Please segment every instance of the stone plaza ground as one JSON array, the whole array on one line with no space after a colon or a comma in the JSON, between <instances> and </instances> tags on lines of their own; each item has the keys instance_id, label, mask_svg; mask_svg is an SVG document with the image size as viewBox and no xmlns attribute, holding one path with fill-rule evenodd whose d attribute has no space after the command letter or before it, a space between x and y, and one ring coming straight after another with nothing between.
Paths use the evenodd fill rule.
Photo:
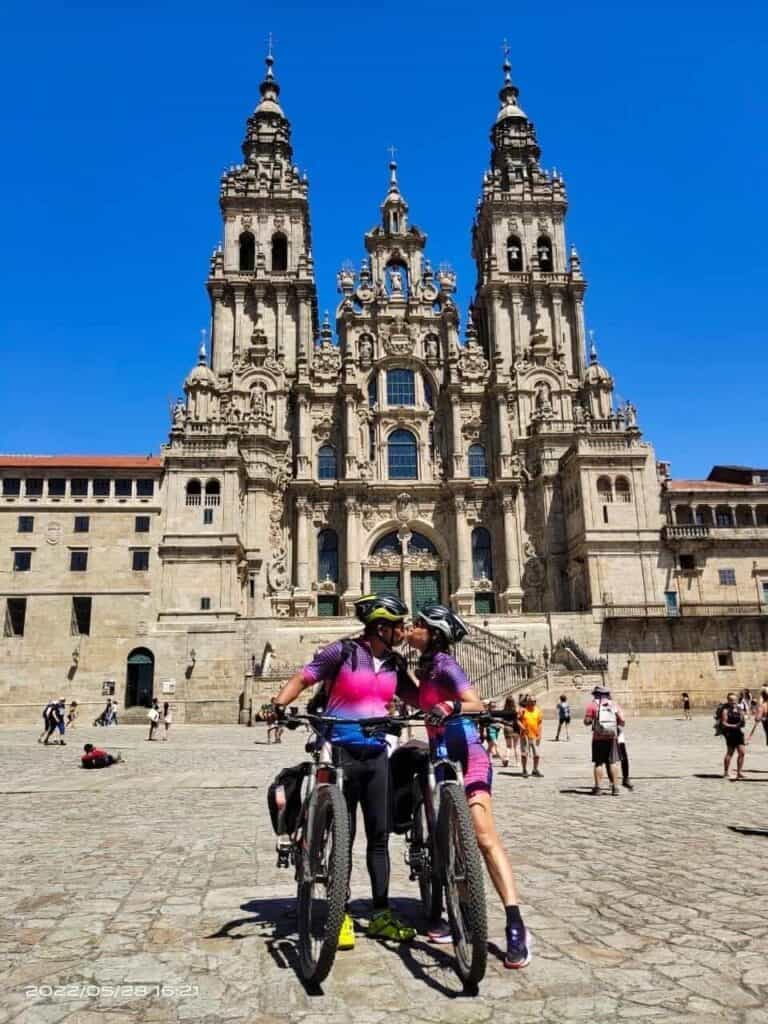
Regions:
<instances>
[{"instance_id":1,"label":"stone plaza ground","mask_svg":"<svg viewBox=\"0 0 768 1024\"><path fill-rule=\"evenodd\" d=\"M267 746L262 728L174 726L169 743L146 742L143 727L92 729L81 723L62 748L37 745L36 726L1 731L0 1024L74 1024L237 1021L282 1024L295 1021L386 1022L636 1021L764 1024L768 1019L768 896L764 868L768 847L767 794L754 784L768 781L768 751L760 732L747 753L747 783L720 779L722 740L714 738L709 715L688 723L673 718L632 720L627 728L636 790L617 799L589 797L588 735L581 725L572 726L570 742L551 743L554 726L546 722L541 780L520 778L519 769L497 769L494 784L498 821L519 872L525 918L535 937L535 959L525 972L503 970L503 914L488 884L491 936L489 968L478 997L465 997L452 968L452 947L431 947L421 938L401 948L359 937L354 951L341 953L321 995L306 992L297 977L292 879L277 869L265 803L266 787L280 766L300 760L304 734L288 734L281 746ZM398 912L420 924L414 884L408 882L400 837L392 837L393 894ZM84 773L77 758L86 739L124 753L125 765ZM362 925L366 920L368 887L359 839L351 909Z\"/></svg>"}]
</instances>

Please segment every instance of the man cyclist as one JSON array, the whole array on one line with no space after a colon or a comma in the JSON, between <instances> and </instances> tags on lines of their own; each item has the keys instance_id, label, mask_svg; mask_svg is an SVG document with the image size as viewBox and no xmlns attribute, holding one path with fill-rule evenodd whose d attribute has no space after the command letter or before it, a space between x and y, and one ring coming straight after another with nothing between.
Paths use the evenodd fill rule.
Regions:
<instances>
[{"instance_id":1,"label":"man cyclist","mask_svg":"<svg viewBox=\"0 0 768 1024\"><path fill-rule=\"evenodd\" d=\"M364 625L363 635L353 639L335 642L317 652L312 660L292 677L272 700L279 714L307 688L318 683L324 683L325 714L344 719L387 717L388 707L395 696L404 696L413 690L404 659L392 650L404 639L404 621L408 614L408 607L398 597L372 594L361 598L355 605L356 616ZM388 848L390 807L388 748L384 734L366 735L358 724L333 724L328 738L333 747L334 761L344 769L344 794L350 817L350 857L354 840L358 805L362 809L367 841L367 866L372 886L373 910L367 933L371 937L410 941L417 931L397 920L389 908L390 861ZM340 933L339 949L354 947L354 922L346 913Z\"/></svg>"}]
</instances>

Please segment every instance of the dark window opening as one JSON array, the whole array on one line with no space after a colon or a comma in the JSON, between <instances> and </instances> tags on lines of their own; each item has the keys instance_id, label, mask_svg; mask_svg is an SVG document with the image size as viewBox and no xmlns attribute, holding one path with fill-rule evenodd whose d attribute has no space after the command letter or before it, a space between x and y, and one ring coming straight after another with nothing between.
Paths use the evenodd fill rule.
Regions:
<instances>
[{"instance_id":1,"label":"dark window opening","mask_svg":"<svg viewBox=\"0 0 768 1024\"><path fill-rule=\"evenodd\" d=\"M203 511L203 525L209 525L213 524L213 508L205 508Z\"/></svg>"},{"instance_id":2,"label":"dark window opening","mask_svg":"<svg viewBox=\"0 0 768 1024\"><path fill-rule=\"evenodd\" d=\"M6 612L4 626L4 636L9 637L20 637L24 635L27 598L8 598L6 604Z\"/></svg>"},{"instance_id":3,"label":"dark window opening","mask_svg":"<svg viewBox=\"0 0 768 1024\"><path fill-rule=\"evenodd\" d=\"M387 371L387 401L390 406L415 406L415 379L413 370L403 369L395 369Z\"/></svg>"},{"instance_id":4,"label":"dark window opening","mask_svg":"<svg viewBox=\"0 0 768 1024\"><path fill-rule=\"evenodd\" d=\"M53 478L48 480L48 495L58 497L64 496L66 492L66 480L59 478Z\"/></svg>"},{"instance_id":5,"label":"dark window opening","mask_svg":"<svg viewBox=\"0 0 768 1024\"><path fill-rule=\"evenodd\" d=\"M154 481L150 479L138 479L136 482L136 495L142 497L150 497L154 495Z\"/></svg>"},{"instance_id":6,"label":"dark window opening","mask_svg":"<svg viewBox=\"0 0 768 1024\"><path fill-rule=\"evenodd\" d=\"M719 569L719 582L721 586L736 586L736 578L735 569L731 568Z\"/></svg>"},{"instance_id":7,"label":"dark window opening","mask_svg":"<svg viewBox=\"0 0 768 1024\"><path fill-rule=\"evenodd\" d=\"M324 529L319 532L317 540L318 552L318 582L330 581L338 582L339 571L338 548L338 540L336 531L329 529Z\"/></svg>"},{"instance_id":8,"label":"dark window opening","mask_svg":"<svg viewBox=\"0 0 768 1024\"><path fill-rule=\"evenodd\" d=\"M272 237L271 248L271 264L273 272L283 272L287 271L288 265L288 246L287 237L281 233L277 233Z\"/></svg>"},{"instance_id":9,"label":"dark window opening","mask_svg":"<svg viewBox=\"0 0 768 1024\"><path fill-rule=\"evenodd\" d=\"M73 635L90 635L91 625L92 601L92 597L73 597L72 608L72 627L71 631Z\"/></svg>"},{"instance_id":10,"label":"dark window opening","mask_svg":"<svg viewBox=\"0 0 768 1024\"><path fill-rule=\"evenodd\" d=\"M318 480L332 480L336 479L337 472L336 463L336 453L334 448L329 445L323 445L318 452Z\"/></svg>"},{"instance_id":11,"label":"dark window opening","mask_svg":"<svg viewBox=\"0 0 768 1024\"><path fill-rule=\"evenodd\" d=\"M691 554L679 554L679 567L681 571L687 572L694 571L696 567L696 563L695 556Z\"/></svg>"},{"instance_id":12,"label":"dark window opening","mask_svg":"<svg viewBox=\"0 0 768 1024\"><path fill-rule=\"evenodd\" d=\"M734 661L733 652L730 650L716 651L717 664L719 668L734 667Z\"/></svg>"},{"instance_id":13,"label":"dark window opening","mask_svg":"<svg viewBox=\"0 0 768 1024\"><path fill-rule=\"evenodd\" d=\"M133 571L147 571L149 567L149 549L137 549L132 552L132 567Z\"/></svg>"},{"instance_id":14,"label":"dark window opening","mask_svg":"<svg viewBox=\"0 0 768 1024\"><path fill-rule=\"evenodd\" d=\"M14 551L13 556L13 570L17 572L30 571L31 567L32 551Z\"/></svg>"},{"instance_id":15,"label":"dark window opening","mask_svg":"<svg viewBox=\"0 0 768 1024\"><path fill-rule=\"evenodd\" d=\"M88 559L88 549L76 549L70 551L70 571L82 572L87 571Z\"/></svg>"},{"instance_id":16,"label":"dark window opening","mask_svg":"<svg viewBox=\"0 0 768 1024\"><path fill-rule=\"evenodd\" d=\"M511 272L523 272L523 253L521 241L517 236L511 235L507 241L507 252L508 270Z\"/></svg>"},{"instance_id":17,"label":"dark window opening","mask_svg":"<svg viewBox=\"0 0 768 1024\"><path fill-rule=\"evenodd\" d=\"M19 516L18 521L17 529L19 533L29 533L33 532L34 526L34 516Z\"/></svg>"},{"instance_id":18,"label":"dark window opening","mask_svg":"<svg viewBox=\"0 0 768 1024\"><path fill-rule=\"evenodd\" d=\"M603 505L602 507L604 524L608 524L609 521L608 516L608 505Z\"/></svg>"},{"instance_id":19,"label":"dark window opening","mask_svg":"<svg viewBox=\"0 0 768 1024\"><path fill-rule=\"evenodd\" d=\"M87 533L90 529L90 516L74 516L74 532L79 533Z\"/></svg>"},{"instance_id":20,"label":"dark window opening","mask_svg":"<svg viewBox=\"0 0 768 1024\"><path fill-rule=\"evenodd\" d=\"M88 480L81 478L73 478L70 482L70 493L72 496L79 497L87 496L88 492Z\"/></svg>"},{"instance_id":21,"label":"dark window opening","mask_svg":"<svg viewBox=\"0 0 768 1024\"><path fill-rule=\"evenodd\" d=\"M119 497L128 497L132 496L133 488L133 481L130 479L117 479L115 482L115 495Z\"/></svg>"},{"instance_id":22,"label":"dark window opening","mask_svg":"<svg viewBox=\"0 0 768 1024\"><path fill-rule=\"evenodd\" d=\"M211 606L211 601L210 597L201 597L200 602L200 610L210 610Z\"/></svg>"},{"instance_id":23,"label":"dark window opening","mask_svg":"<svg viewBox=\"0 0 768 1024\"><path fill-rule=\"evenodd\" d=\"M255 268L255 238L253 234L247 231L241 234L239 238L239 269L242 271L253 271Z\"/></svg>"},{"instance_id":24,"label":"dark window opening","mask_svg":"<svg viewBox=\"0 0 768 1024\"><path fill-rule=\"evenodd\" d=\"M135 516L135 532L140 533L145 533L150 531L150 516Z\"/></svg>"},{"instance_id":25,"label":"dark window opening","mask_svg":"<svg viewBox=\"0 0 768 1024\"><path fill-rule=\"evenodd\" d=\"M477 593L475 596L475 613L479 615L495 614L495 595L489 591L484 593Z\"/></svg>"},{"instance_id":26,"label":"dark window opening","mask_svg":"<svg viewBox=\"0 0 768 1024\"><path fill-rule=\"evenodd\" d=\"M93 479L93 495L99 497L106 497L110 495L110 487L111 481L108 479Z\"/></svg>"},{"instance_id":27,"label":"dark window opening","mask_svg":"<svg viewBox=\"0 0 768 1024\"><path fill-rule=\"evenodd\" d=\"M21 482L20 478L3 478L3 496L17 496L20 494Z\"/></svg>"},{"instance_id":28,"label":"dark window opening","mask_svg":"<svg viewBox=\"0 0 768 1024\"><path fill-rule=\"evenodd\" d=\"M537 242L537 249L539 264L539 269L544 272L551 272L553 269L553 264L552 241L546 236L540 236Z\"/></svg>"},{"instance_id":29,"label":"dark window opening","mask_svg":"<svg viewBox=\"0 0 768 1024\"><path fill-rule=\"evenodd\" d=\"M474 579L493 579L493 570L491 536L487 528L483 527L476 527L472 532L471 540L473 573Z\"/></svg>"},{"instance_id":30,"label":"dark window opening","mask_svg":"<svg viewBox=\"0 0 768 1024\"><path fill-rule=\"evenodd\" d=\"M486 452L484 446L480 444L474 444L470 446L468 454L469 470L469 474L471 478L486 478L488 475Z\"/></svg>"},{"instance_id":31,"label":"dark window opening","mask_svg":"<svg viewBox=\"0 0 768 1024\"><path fill-rule=\"evenodd\" d=\"M25 487L26 495L30 497L40 497L43 493L43 478L27 478Z\"/></svg>"}]
</instances>

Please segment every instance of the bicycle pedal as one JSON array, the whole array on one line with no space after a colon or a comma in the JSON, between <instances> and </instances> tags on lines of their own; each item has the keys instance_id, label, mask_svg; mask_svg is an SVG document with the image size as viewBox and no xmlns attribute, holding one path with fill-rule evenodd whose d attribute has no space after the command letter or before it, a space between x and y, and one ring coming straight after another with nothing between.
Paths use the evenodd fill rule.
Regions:
<instances>
[{"instance_id":1,"label":"bicycle pedal","mask_svg":"<svg viewBox=\"0 0 768 1024\"><path fill-rule=\"evenodd\" d=\"M277 859L277 867L287 869L290 865L292 848L291 841L279 840L276 847Z\"/></svg>"}]
</instances>

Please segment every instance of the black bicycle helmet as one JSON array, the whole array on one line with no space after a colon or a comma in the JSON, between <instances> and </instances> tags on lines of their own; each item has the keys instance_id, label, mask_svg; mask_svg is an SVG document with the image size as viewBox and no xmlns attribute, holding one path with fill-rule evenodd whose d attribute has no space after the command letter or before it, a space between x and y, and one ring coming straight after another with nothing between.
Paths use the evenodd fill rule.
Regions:
<instances>
[{"instance_id":1,"label":"black bicycle helmet","mask_svg":"<svg viewBox=\"0 0 768 1024\"><path fill-rule=\"evenodd\" d=\"M395 624L402 623L409 613L407 605L397 597L393 595L381 595L371 594L363 597L355 602L355 615L365 625L376 622L380 622L384 624Z\"/></svg>"},{"instance_id":2,"label":"black bicycle helmet","mask_svg":"<svg viewBox=\"0 0 768 1024\"><path fill-rule=\"evenodd\" d=\"M442 605L432 605L424 608L415 617L417 622L423 622L429 629L436 630L442 633L450 644L455 644L461 641L468 633L468 627L464 621L450 609Z\"/></svg>"}]
</instances>

